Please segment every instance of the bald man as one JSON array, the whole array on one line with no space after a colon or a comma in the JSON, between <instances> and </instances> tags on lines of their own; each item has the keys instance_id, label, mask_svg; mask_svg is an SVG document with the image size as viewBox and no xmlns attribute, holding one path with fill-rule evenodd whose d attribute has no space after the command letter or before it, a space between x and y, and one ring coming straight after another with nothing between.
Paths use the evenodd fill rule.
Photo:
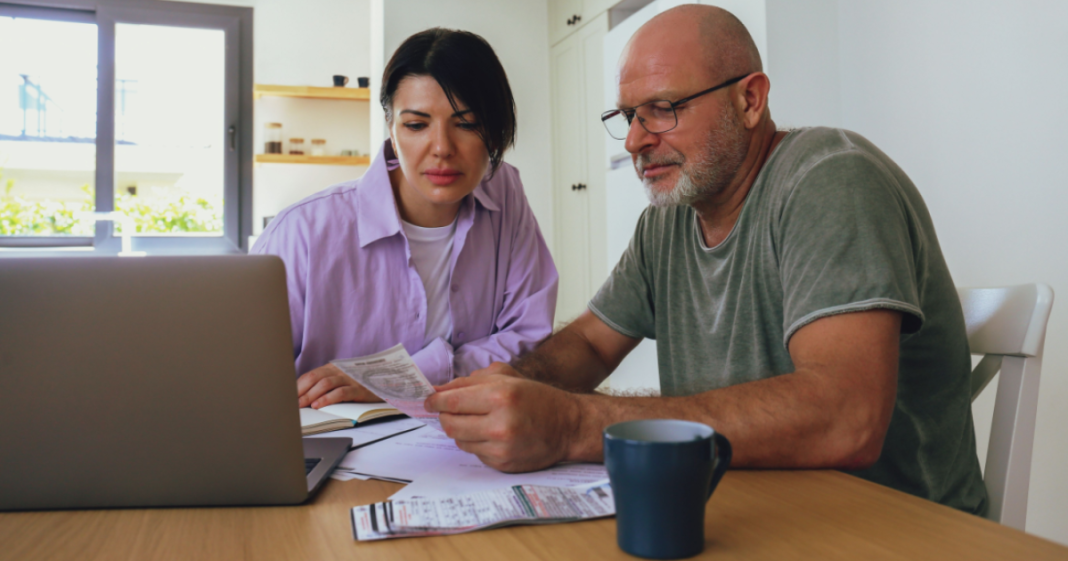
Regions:
<instances>
[{"instance_id":1,"label":"bald man","mask_svg":"<svg viewBox=\"0 0 1068 561\"><path fill-rule=\"evenodd\" d=\"M678 418L707 423L733 441L735 467L784 468L834 468L972 513L984 514L988 504L976 454L970 404L970 359L960 304L922 197L903 171L872 144L854 132L825 128L778 131L768 110L769 81L751 37L734 15L710 6L685 5L660 14L637 31L620 61L618 109L602 116L609 133L624 139L652 204L641 216L629 248L582 316L511 367L500 363L444 386L425 403L460 447L503 471L529 471L567 460L601 462L603 428L620 421L649 418ZM662 397L613 397L592 393L643 337L657 340Z\"/></svg>"}]
</instances>

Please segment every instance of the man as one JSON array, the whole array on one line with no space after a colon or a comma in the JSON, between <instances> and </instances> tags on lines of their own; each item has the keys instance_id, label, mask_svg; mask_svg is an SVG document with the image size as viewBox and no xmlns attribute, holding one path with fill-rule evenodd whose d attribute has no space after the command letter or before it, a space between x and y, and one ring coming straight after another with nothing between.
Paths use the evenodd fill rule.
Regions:
<instances>
[{"instance_id":1,"label":"man","mask_svg":"<svg viewBox=\"0 0 1068 561\"><path fill-rule=\"evenodd\" d=\"M867 479L976 514L984 514L988 503L976 455L969 396L970 360L960 304L923 200L907 176L882 152L854 132L823 128L777 132L767 106L769 82L749 33L735 17L717 7L686 5L664 12L643 26L629 42L620 64L618 111L604 114L609 133L623 138L652 203L639 221L631 245L583 315L512 367L500 363L442 387L426 404L461 447L505 472L536 469L564 460L602 461L602 430L611 423L640 418L678 418L708 423L733 441L735 467L846 469ZM662 397L612 397L590 393L644 337L657 339Z\"/></svg>"}]
</instances>

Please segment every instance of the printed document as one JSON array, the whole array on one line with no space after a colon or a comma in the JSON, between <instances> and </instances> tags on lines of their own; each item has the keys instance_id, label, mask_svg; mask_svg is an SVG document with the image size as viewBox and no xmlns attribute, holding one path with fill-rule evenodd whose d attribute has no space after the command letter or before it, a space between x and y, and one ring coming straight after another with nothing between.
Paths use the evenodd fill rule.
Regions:
<instances>
[{"instance_id":1,"label":"printed document","mask_svg":"<svg viewBox=\"0 0 1068 561\"><path fill-rule=\"evenodd\" d=\"M436 413L429 413L425 411L423 403L427 397L436 392L401 343L391 348L369 356L331 361L330 362L390 405L411 417L415 418L440 431L442 430Z\"/></svg>"},{"instance_id":2,"label":"printed document","mask_svg":"<svg viewBox=\"0 0 1068 561\"><path fill-rule=\"evenodd\" d=\"M614 515L615 511L611 487L606 481L583 488L570 488L524 485L454 497L434 499L410 499L382 502L353 508L351 514L354 538L363 541L402 537L432 536L454 534L514 524L541 524L573 521Z\"/></svg>"}]
</instances>

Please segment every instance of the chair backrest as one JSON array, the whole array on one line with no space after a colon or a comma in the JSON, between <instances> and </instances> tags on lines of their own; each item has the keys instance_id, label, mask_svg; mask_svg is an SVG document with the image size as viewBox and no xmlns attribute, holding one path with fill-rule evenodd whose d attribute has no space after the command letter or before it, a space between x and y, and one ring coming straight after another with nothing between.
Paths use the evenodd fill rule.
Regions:
<instances>
[{"instance_id":1,"label":"chair backrest","mask_svg":"<svg viewBox=\"0 0 1068 561\"><path fill-rule=\"evenodd\" d=\"M1022 530L1025 524L1042 354L1047 323L1053 301L1053 290L1046 284L1029 284L1009 287L989 288L959 288L971 353L985 355L972 373L972 400L979 395L997 373L1001 372L997 390L984 476L990 500L989 519Z\"/></svg>"}]
</instances>

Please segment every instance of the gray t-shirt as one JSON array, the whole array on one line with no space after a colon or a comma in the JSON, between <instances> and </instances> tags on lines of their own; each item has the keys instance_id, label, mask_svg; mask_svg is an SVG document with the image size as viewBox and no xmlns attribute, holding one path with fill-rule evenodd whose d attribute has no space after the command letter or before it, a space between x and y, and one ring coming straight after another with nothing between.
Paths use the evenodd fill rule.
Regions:
<instances>
[{"instance_id":1,"label":"gray t-shirt","mask_svg":"<svg viewBox=\"0 0 1068 561\"><path fill-rule=\"evenodd\" d=\"M898 166L862 136L839 129L815 128L792 131L778 145L755 180L732 232L718 247L706 248L692 207L649 208L642 214L630 246L590 304L591 311L620 333L633 337L657 339L661 392L667 396L689 395L795 371L788 349L790 337L807 324L829 315L880 308L903 312L897 399L881 456L873 467L851 473L872 481L969 512L983 515L989 506L976 454L970 395L970 358L961 306L926 207L917 189Z\"/></svg>"}]
</instances>

